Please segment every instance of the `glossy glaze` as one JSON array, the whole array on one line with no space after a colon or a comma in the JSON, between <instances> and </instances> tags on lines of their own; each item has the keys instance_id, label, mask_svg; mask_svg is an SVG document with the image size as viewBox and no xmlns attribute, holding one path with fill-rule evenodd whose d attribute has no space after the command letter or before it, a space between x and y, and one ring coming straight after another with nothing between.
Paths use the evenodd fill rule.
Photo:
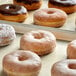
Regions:
<instances>
[{"instance_id":1,"label":"glossy glaze","mask_svg":"<svg viewBox=\"0 0 76 76\"><path fill-rule=\"evenodd\" d=\"M21 2L26 4L30 4L31 6L32 3L36 3L40 1L38 0L14 0L17 2Z\"/></svg>"},{"instance_id":2,"label":"glossy glaze","mask_svg":"<svg viewBox=\"0 0 76 76\"><path fill-rule=\"evenodd\" d=\"M55 5L64 6L69 6L76 5L76 0L49 0L49 2Z\"/></svg>"},{"instance_id":3,"label":"glossy glaze","mask_svg":"<svg viewBox=\"0 0 76 76\"><path fill-rule=\"evenodd\" d=\"M28 11L24 10L26 9L22 7L17 5L9 4L2 4L4 5L0 5L0 13L6 15L17 15L22 13L26 13Z\"/></svg>"}]
</instances>

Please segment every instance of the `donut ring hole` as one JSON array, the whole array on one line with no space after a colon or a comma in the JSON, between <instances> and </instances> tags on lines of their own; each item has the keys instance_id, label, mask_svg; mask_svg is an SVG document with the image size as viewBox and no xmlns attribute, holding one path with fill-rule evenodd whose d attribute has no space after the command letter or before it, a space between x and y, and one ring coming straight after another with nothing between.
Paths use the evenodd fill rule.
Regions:
<instances>
[{"instance_id":1,"label":"donut ring hole","mask_svg":"<svg viewBox=\"0 0 76 76\"><path fill-rule=\"evenodd\" d=\"M7 6L6 9L8 9L12 10L16 9L16 7L11 5L12 6Z\"/></svg>"},{"instance_id":2,"label":"donut ring hole","mask_svg":"<svg viewBox=\"0 0 76 76\"><path fill-rule=\"evenodd\" d=\"M53 14L55 12L53 11L48 11L47 14Z\"/></svg>"},{"instance_id":3,"label":"donut ring hole","mask_svg":"<svg viewBox=\"0 0 76 76\"><path fill-rule=\"evenodd\" d=\"M27 57L23 56L19 56L18 59L20 61L24 61L28 59Z\"/></svg>"},{"instance_id":4,"label":"donut ring hole","mask_svg":"<svg viewBox=\"0 0 76 76\"><path fill-rule=\"evenodd\" d=\"M70 64L67 66L71 69L76 69L76 64Z\"/></svg>"},{"instance_id":5,"label":"donut ring hole","mask_svg":"<svg viewBox=\"0 0 76 76\"><path fill-rule=\"evenodd\" d=\"M43 33L33 33L34 38L37 39L42 39L44 37Z\"/></svg>"}]
</instances>

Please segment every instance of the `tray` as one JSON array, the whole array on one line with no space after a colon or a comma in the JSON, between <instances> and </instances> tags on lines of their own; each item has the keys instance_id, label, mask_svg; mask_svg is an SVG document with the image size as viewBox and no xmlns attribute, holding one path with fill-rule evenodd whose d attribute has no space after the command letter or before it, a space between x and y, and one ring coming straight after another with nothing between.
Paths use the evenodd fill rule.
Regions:
<instances>
[{"instance_id":1,"label":"tray","mask_svg":"<svg viewBox=\"0 0 76 76\"><path fill-rule=\"evenodd\" d=\"M17 34L18 33L26 33L24 32L29 31L28 28L30 28L30 30L39 29L47 30L50 31L55 34L55 35L57 39L70 41L76 39L75 25L75 21L76 13L69 14L68 17L67 21L66 22L63 26L59 28L45 27L41 26L33 25L33 15L34 11L30 11L29 13L29 17L21 24L11 22L5 21L0 21L0 23L4 23L11 24L15 29ZM39 9L44 8L48 8L48 0L44 0L41 8ZM1 4L6 3L13 3L12 0L6 0L5 2L2 0ZM28 30L25 30L26 29Z\"/></svg>"},{"instance_id":2,"label":"tray","mask_svg":"<svg viewBox=\"0 0 76 76\"><path fill-rule=\"evenodd\" d=\"M75 26L75 19L76 13L70 14L68 16L67 22L65 23L63 27L57 28L44 27L35 25L31 25L33 24L33 11L31 11L30 13L29 11L29 16L25 22L21 24L20 23L16 23L7 21L1 21L0 19L0 23L4 23L11 24L13 27L14 25L14 27L16 31L16 33L20 33L21 34L17 34L17 38L12 42L13 43L8 46L4 47L0 47L0 76L7 76L3 73L2 69L3 71L2 66L2 60L4 56L5 55L10 52L17 50L20 48L20 44L19 46L20 42L20 39L23 33L25 33L29 31L34 30L41 29L50 31L54 33L58 40L57 41L57 45L54 51L54 52L51 53L42 57L41 58L42 62L42 66L41 70L39 74L39 76L51 76L50 72L51 70L52 65L56 62L63 59L66 59L67 57L66 50L67 52L67 44L70 42L67 42L75 39L76 39ZM44 1L44 3L41 8L47 8L47 1L48 0ZM12 1L10 0L8 1L11 1L7 3L9 3ZM67 40L68 41L63 41L63 40ZM4 3L3 1L2 4Z\"/></svg>"}]
</instances>

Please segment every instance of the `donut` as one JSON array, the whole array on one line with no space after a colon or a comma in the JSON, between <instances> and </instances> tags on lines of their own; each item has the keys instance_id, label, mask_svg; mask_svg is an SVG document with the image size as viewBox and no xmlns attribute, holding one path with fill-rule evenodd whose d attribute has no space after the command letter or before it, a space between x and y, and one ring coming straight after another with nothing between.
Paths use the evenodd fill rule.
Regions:
<instances>
[{"instance_id":1,"label":"donut","mask_svg":"<svg viewBox=\"0 0 76 76\"><path fill-rule=\"evenodd\" d=\"M47 8L45 9L40 9L35 11L34 16L34 24L35 24L43 26L54 27L58 27L62 26L65 22L67 18L67 14L63 11L55 8Z\"/></svg>"},{"instance_id":2,"label":"donut","mask_svg":"<svg viewBox=\"0 0 76 76\"><path fill-rule=\"evenodd\" d=\"M0 6L0 20L3 20L17 22L23 22L28 16L28 14L26 8L25 8L22 6L17 5L13 4L3 4L1 5Z\"/></svg>"},{"instance_id":3,"label":"donut","mask_svg":"<svg viewBox=\"0 0 76 76\"><path fill-rule=\"evenodd\" d=\"M4 56L3 59L3 63L2 61L3 66L3 70L5 74L6 72L6 75L11 76L37 76L38 75L41 68L41 60L39 56L34 53L30 51L25 51L17 50L19 51L15 51Z\"/></svg>"},{"instance_id":4,"label":"donut","mask_svg":"<svg viewBox=\"0 0 76 76\"><path fill-rule=\"evenodd\" d=\"M59 61L55 63L54 63L51 69L51 76L76 76L76 60L74 59L66 59L64 60Z\"/></svg>"},{"instance_id":5,"label":"donut","mask_svg":"<svg viewBox=\"0 0 76 76\"><path fill-rule=\"evenodd\" d=\"M69 43L67 46L67 58L72 59L76 59L76 40L74 40L70 42Z\"/></svg>"},{"instance_id":6,"label":"donut","mask_svg":"<svg viewBox=\"0 0 76 76\"><path fill-rule=\"evenodd\" d=\"M42 0L13 0L13 3L16 4L24 6L26 8L28 8L26 9L30 11L35 10L40 8L42 4Z\"/></svg>"},{"instance_id":7,"label":"donut","mask_svg":"<svg viewBox=\"0 0 76 76\"><path fill-rule=\"evenodd\" d=\"M76 12L76 0L49 0L48 5L49 8L56 8L60 9L64 11L68 14L75 12Z\"/></svg>"},{"instance_id":8,"label":"donut","mask_svg":"<svg viewBox=\"0 0 76 76\"><path fill-rule=\"evenodd\" d=\"M4 46L10 44L16 37L15 31L13 27L11 25L5 24L0 24L0 46Z\"/></svg>"},{"instance_id":9,"label":"donut","mask_svg":"<svg viewBox=\"0 0 76 76\"><path fill-rule=\"evenodd\" d=\"M31 31L23 35L20 40L20 49L25 50L23 51L28 50L29 50L33 52L34 52L40 56L42 56L48 54L53 51L54 51L54 49L56 46L56 38L55 37L51 32L42 30L35 30Z\"/></svg>"}]
</instances>

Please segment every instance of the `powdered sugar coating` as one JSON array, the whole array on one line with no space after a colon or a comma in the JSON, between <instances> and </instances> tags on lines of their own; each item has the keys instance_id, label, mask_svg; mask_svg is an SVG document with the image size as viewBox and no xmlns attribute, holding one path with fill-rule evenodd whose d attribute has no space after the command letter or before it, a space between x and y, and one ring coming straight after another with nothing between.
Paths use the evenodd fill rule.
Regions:
<instances>
[{"instance_id":1,"label":"powdered sugar coating","mask_svg":"<svg viewBox=\"0 0 76 76\"><path fill-rule=\"evenodd\" d=\"M14 28L10 25L6 24L0 24L0 46L8 45L10 42L11 41L15 38L16 38L15 32Z\"/></svg>"}]
</instances>

